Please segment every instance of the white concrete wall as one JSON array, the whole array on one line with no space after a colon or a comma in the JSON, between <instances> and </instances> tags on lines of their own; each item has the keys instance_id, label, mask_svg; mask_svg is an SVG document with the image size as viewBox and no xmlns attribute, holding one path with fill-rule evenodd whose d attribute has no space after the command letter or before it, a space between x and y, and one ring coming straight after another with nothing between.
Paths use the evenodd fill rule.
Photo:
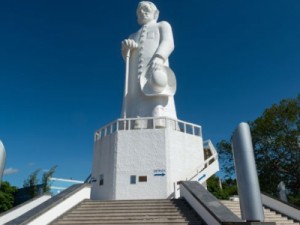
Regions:
<instances>
[{"instance_id":1,"label":"white concrete wall","mask_svg":"<svg viewBox=\"0 0 300 225\"><path fill-rule=\"evenodd\" d=\"M4 215L0 217L0 224L3 224L8 222L22 215L32 209L49 199L51 198L51 195L42 195L42 196L29 201L28 202L21 205L4 214Z\"/></svg>"},{"instance_id":2,"label":"white concrete wall","mask_svg":"<svg viewBox=\"0 0 300 225\"><path fill-rule=\"evenodd\" d=\"M146 129L144 130L118 131L118 138L117 162L116 166L117 170L116 181L116 199L145 199L166 198L167 194L167 177L169 176L168 171L166 171L166 144L165 129ZM154 176L157 169L166 172L166 176ZM130 175L136 175L137 180L136 184L130 184ZM138 182L139 176L147 176L147 182Z\"/></svg>"},{"instance_id":3,"label":"white concrete wall","mask_svg":"<svg viewBox=\"0 0 300 225\"><path fill-rule=\"evenodd\" d=\"M91 199L115 199L114 189L115 185L115 173L116 175L115 168L116 154L118 141L117 140L117 133L114 133L96 141L95 140L94 151L93 163L92 176L92 180L95 180L92 183L91 195ZM100 174L104 174L104 183L101 187L99 184L99 178Z\"/></svg>"},{"instance_id":4,"label":"white concrete wall","mask_svg":"<svg viewBox=\"0 0 300 225\"><path fill-rule=\"evenodd\" d=\"M89 199L90 197L90 193L91 189L90 186L86 186L71 196L65 199L54 207L44 213L32 221L27 224L28 225L46 225L48 224L66 212L79 203L85 199Z\"/></svg>"},{"instance_id":5,"label":"white concrete wall","mask_svg":"<svg viewBox=\"0 0 300 225\"><path fill-rule=\"evenodd\" d=\"M168 182L168 193L174 193L174 183L191 178L190 176L196 171L196 168L204 162L203 142L202 137L179 132L172 130L166 130L167 143L166 148L167 149L168 159L167 163L170 174Z\"/></svg>"}]
</instances>

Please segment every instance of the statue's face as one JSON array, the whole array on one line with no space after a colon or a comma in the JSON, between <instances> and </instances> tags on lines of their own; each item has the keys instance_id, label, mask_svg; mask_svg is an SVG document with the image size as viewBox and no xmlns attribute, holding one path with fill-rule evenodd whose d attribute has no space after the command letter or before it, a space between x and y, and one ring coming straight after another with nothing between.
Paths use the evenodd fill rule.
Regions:
<instances>
[{"instance_id":1,"label":"statue's face","mask_svg":"<svg viewBox=\"0 0 300 225\"><path fill-rule=\"evenodd\" d=\"M146 24L155 19L155 10L152 9L149 4L144 4L138 9L137 13L138 19L139 24L142 25Z\"/></svg>"}]
</instances>

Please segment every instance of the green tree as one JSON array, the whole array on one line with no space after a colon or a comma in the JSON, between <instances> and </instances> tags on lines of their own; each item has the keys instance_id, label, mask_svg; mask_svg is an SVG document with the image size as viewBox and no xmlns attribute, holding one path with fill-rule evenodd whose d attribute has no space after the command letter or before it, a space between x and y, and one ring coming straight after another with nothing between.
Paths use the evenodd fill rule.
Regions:
<instances>
[{"instance_id":1,"label":"green tree","mask_svg":"<svg viewBox=\"0 0 300 225\"><path fill-rule=\"evenodd\" d=\"M16 193L17 189L16 187L10 185L10 183L5 181L1 183L0 190L0 213L8 210L12 208L14 203L14 194Z\"/></svg>"},{"instance_id":2,"label":"green tree","mask_svg":"<svg viewBox=\"0 0 300 225\"><path fill-rule=\"evenodd\" d=\"M261 191L277 196L277 186L281 180L283 181L289 191L289 199L297 203L300 193L299 194L300 186L300 141L300 94L295 99L284 99L278 104L274 104L263 112L262 116L253 121L249 122L253 144ZM222 141L217 145L220 156L224 157L228 160L223 162L225 165L222 171L225 173L230 172L232 176L233 164L230 142L226 141Z\"/></svg>"},{"instance_id":3,"label":"green tree","mask_svg":"<svg viewBox=\"0 0 300 225\"><path fill-rule=\"evenodd\" d=\"M23 183L23 187L26 188L27 192L31 198L32 198L38 195L41 191L44 192L48 192L50 189L50 182L49 184L50 179L58 166L55 165L47 171L43 173L41 183L39 183L39 181L38 176L41 170L42 169L38 169L36 170L31 174L29 176Z\"/></svg>"},{"instance_id":4,"label":"green tree","mask_svg":"<svg viewBox=\"0 0 300 225\"><path fill-rule=\"evenodd\" d=\"M49 192L50 190L50 179L54 173L57 167L57 165L54 166L49 170L43 174L42 179L42 186L43 192Z\"/></svg>"},{"instance_id":5,"label":"green tree","mask_svg":"<svg viewBox=\"0 0 300 225\"><path fill-rule=\"evenodd\" d=\"M235 172L233 160L233 156L231 147L231 143L225 140L221 140L218 144L217 142L217 148L220 164L220 166L221 172L223 176L227 181L227 179L231 179L235 177Z\"/></svg>"},{"instance_id":6,"label":"green tree","mask_svg":"<svg viewBox=\"0 0 300 225\"><path fill-rule=\"evenodd\" d=\"M207 188L216 198L221 199L229 199L230 196L237 195L237 187L236 180L230 179L230 178L222 182L220 188L220 178L214 175L207 180Z\"/></svg>"},{"instance_id":7,"label":"green tree","mask_svg":"<svg viewBox=\"0 0 300 225\"><path fill-rule=\"evenodd\" d=\"M277 191L276 189L279 182L283 180L290 193L290 195L295 197L299 195L300 185L300 106L300 94L294 99L286 99L281 101L278 105L274 104L271 108L266 109L261 117L250 123L256 159L256 162L259 175L260 185L262 190L275 196Z\"/></svg>"},{"instance_id":8,"label":"green tree","mask_svg":"<svg viewBox=\"0 0 300 225\"><path fill-rule=\"evenodd\" d=\"M25 188L27 188L28 192L28 193L32 198L38 195L38 175L40 171L40 169L35 170L31 175L30 173L29 177L24 181L23 186Z\"/></svg>"}]
</instances>

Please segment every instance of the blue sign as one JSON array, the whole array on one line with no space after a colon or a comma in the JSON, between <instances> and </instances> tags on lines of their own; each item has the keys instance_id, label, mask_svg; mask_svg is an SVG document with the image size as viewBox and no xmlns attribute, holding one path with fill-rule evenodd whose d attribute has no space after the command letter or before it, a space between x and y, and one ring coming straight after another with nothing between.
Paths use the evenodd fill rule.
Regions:
<instances>
[{"instance_id":1,"label":"blue sign","mask_svg":"<svg viewBox=\"0 0 300 225\"><path fill-rule=\"evenodd\" d=\"M199 181L206 177L206 174L205 174L201 176L198 180Z\"/></svg>"},{"instance_id":2,"label":"blue sign","mask_svg":"<svg viewBox=\"0 0 300 225\"><path fill-rule=\"evenodd\" d=\"M165 173L156 173L158 174L154 174L154 176L165 176Z\"/></svg>"},{"instance_id":3,"label":"blue sign","mask_svg":"<svg viewBox=\"0 0 300 225\"><path fill-rule=\"evenodd\" d=\"M155 177L156 176L165 176L166 174L165 170L163 169L157 169L153 171Z\"/></svg>"}]
</instances>

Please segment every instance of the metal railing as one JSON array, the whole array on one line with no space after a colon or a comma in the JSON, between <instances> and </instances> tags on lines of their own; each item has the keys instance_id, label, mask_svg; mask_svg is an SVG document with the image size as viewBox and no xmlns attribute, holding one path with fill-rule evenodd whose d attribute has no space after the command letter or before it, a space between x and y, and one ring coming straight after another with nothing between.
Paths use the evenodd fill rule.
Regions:
<instances>
[{"instance_id":1,"label":"metal railing","mask_svg":"<svg viewBox=\"0 0 300 225\"><path fill-rule=\"evenodd\" d=\"M95 132L95 141L99 140L103 138L108 135L112 134L118 131L131 130L154 129L170 129L189 134L202 137L202 133L201 126L179 120L166 117L146 117L142 118L126 118L118 119L101 128Z\"/></svg>"},{"instance_id":2,"label":"metal railing","mask_svg":"<svg viewBox=\"0 0 300 225\"><path fill-rule=\"evenodd\" d=\"M211 153L211 156L208 158L198 166L192 170L185 176L186 181L190 181L194 179L196 177L205 169L210 169L209 166L214 162L218 160L218 156L217 152L212 143L211 140L207 140L203 142L203 147L209 149ZM205 180L209 178L207 176ZM212 171L213 173L217 171Z\"/></svg>"},{"instance_id":3,"label":"metal railing","mask_svg":"<svg viewBox=\"0 0 300 225\"><path fill-rule=\"evenodd\" d=\"M208 140L203 142L203 148L205 149L209 149L211 155L207 158L195 168L194 169L189 171L185 176L183 176L181 180L192 181L197 181L200 183L204 183L205 181L219 170L218 157L217 151L216 150L211 141L212 140ZM174 196L172 197L178 198L180 194L179 193L179 186L178 182L174 182L173 184L174 188Z\"/></svg>"}]
</instances>

